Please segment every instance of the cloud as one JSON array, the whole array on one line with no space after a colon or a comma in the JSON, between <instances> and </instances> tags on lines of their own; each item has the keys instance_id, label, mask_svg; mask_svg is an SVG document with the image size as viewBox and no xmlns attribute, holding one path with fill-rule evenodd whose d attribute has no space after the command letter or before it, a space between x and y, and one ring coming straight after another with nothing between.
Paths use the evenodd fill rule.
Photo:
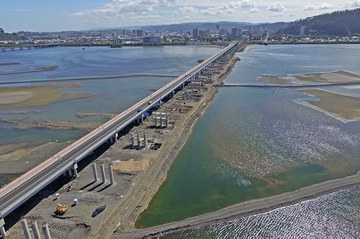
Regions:
<instances>
[{"instance_id":1,"label":"cloud","mask_svg":"<svg viewBox=\"0 0 360 239\"><path fill-rule=\"evenodd\" d=\"M334 7L333 5L326 2L325 2L321 3L321 4L317 6L309 4L304 6L303 9L303 10L308 11L322 10L326 10L333 9ZM360 3L360 0L356 0L359 1Z\"/></svg>"},{"instance_id":2,"label":"cloud","mask_svg":"<svg viewBox=\"0 0 360 239\"><path fill-rule=\"evenodd\" d=\"M276 12L282 12L286 9L285 8L282 4L278 3L275 3L273 4L267 8L269 10L267 11Z\"/></svg>"},{"instance_id":3,"label":"cloud","mask_svg":"<svg viewBox=\"0 0 360 239\"><path fill-rule=\"evenodd\" d=\"M303 10L308 11L312 11L317 10L317 7L313 5L307 4L309 5L305 5L303 8Z\"/></svg>"},{"instance_id":4,"label":"cloud","mask_svg":"<svg viewBox=\"0 0 360 239\"><path fill-rule=\"evenodd\" d=\"M152 12L156 9L161 7L174 5L178 0L113 0L112 2L95 9L88 10L76 12L70 15L84 17L111 17L123 15L140 14L144 15L148 13Z\"/></svg>"},{"instance_id":5,"label":"cloud","mask_svg":"<svg viewBox=\"0 0 360 239\"><path fill-rule=\"evenodd\" d=\"M324 10L333 9L333 5L326 2L322 3L319 7L319 10Z\"/></svg>"},{"instance_id":6,"label":"cloud","mask_svg":"<svg viewBox=\"0 0 360 239\"><path fill-rule=\"evenodd\" d=\"M360 0L357 0L351 3L351 7L358 8L356 7L360 7Z\"/></svg>"}]
</instances>

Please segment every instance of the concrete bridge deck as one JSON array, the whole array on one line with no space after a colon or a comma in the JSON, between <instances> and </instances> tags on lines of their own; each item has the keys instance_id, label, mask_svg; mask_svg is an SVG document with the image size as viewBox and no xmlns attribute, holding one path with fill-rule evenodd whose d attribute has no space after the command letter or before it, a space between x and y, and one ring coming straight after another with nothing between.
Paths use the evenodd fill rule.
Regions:
<instances>
[{"instance_id":1,"label":"concrete bridge deck","mask_svg":"<svg viewBox=\"0 0 360 239\"><path fill-rule=\"evenodd\" d=\"M46 186L62 175L70 170L76 177L77 173L77 163L90 154L101 145L108 141L115 142L120 131L136 120L143 119L145 112L158 105L167 97L169 98L173 96L174 92L184 87L189 82L199 77L201 73L222 57L234 52L239 42L231 42L228 46L206 60L178 77L158 90L132 106L115 117L94 130L50 158L13 181L4 187L0 189L0 221L2 222L0 225L1 233L4 233L4 223L3 219L14 210L25 202Z\"/></svg>"}]
</instances>

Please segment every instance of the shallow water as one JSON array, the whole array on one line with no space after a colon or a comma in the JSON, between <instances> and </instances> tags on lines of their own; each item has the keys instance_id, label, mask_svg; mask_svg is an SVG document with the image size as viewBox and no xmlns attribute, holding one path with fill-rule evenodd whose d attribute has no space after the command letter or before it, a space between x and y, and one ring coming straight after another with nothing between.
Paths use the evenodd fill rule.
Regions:
<instances>
[{"instance_id":1,"label":"shallow water","mask_svg":"<svg viewBox=\"0 0 360 239\"><path fill-rule=\"evenodd\" d=\"M141 216L137 223L139 227L144 227L181 219L221 208L225 206L251 199L263 197L295 189L333 178L354 174L360 170L360 121L345 124L320 112L296 103L295 100L313 98L292 89L220 88L219 94L196 125L188 142L180 153L169 174L168 178L151 202L149 207ZM359 46L332 46L316 48L313 46L298 45L294 46L251 46L243 53L238 54L241 60L227 79L226 83L253 83L261 74L273 74L284 75L329 69L329 71L344 70L354 71L354 67L360 61L354 61L354 51L359 49ZM325 60L327 54L331 54L335 51L340 54L338 59L349 59L339 63L337 59L328 56L328 61ZM275 65L282 65L278 69Z\"/></svg>"},{"instance_id":2,"label":"shallow water","mask_svg":"<svg viewBox=\"0 0 360 239\"><path fill-rule=\"evenodd\" d=\"M19 51L0 53L0 62L20 62L16 65L0 66L0 82L17 81L45 80L50 84L52 79L59 78L137 74L144 73L179 75L197 64L197 60L204 59L217 52L220 49L194 46L180 46L166 47L130 47L117 48L97 47L86 47L84 51L81 47L64 47L41 49ZM91 93L90 97L59 102L42 106L30 107L19 107L0 111L0 118L19 119L62 120L76 122L105 122L107 118L100 116L78 118L75 114L79 112L92 113L117 113L121 112L151 93L150 90L157 89L174 79L173 77L132 77L130 78L98 79L87 81L71 81L70 84L79 84L78 88L65 88L60 90L65 91ZM16 130L13 124L0 123L0 145L4 145L16 143L29 143L29 146L37 146L51 141L64 142L78 139L87 132L76 130L60 130L40 129ZM57 70L53 71L29 73L10 75L1 75L1 73L7 73L32 70L43 66L60 66ZM11 114L20 111L40 111L21 114ZM30 83L26 84L22 83L18 85L39 85ZM1 85L8 87L13 87L17 85Z\"/></svg>"}]
</instances>

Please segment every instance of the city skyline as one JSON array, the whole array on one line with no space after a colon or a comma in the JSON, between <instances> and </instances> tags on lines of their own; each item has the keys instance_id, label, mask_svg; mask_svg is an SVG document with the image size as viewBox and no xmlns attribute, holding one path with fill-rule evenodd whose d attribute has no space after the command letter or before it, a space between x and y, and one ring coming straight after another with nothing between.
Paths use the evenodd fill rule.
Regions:
<instances>
[{"instance_id":1,"label":"city skyline","mask_svg":"<svg viewBox=\"0 0 360 239\"><path fill-rule=\"evenodd\" d=\"M342 2L332 0L326 1L315 1L305 0L300 2L281 0L276 1L256 0L224 1L219 2L214 0L207 1L201 0L194 2L186 0L103 0L99 2L83 0L73 1L69 0L57 1L33 0L35 1L9 1L2 3L0 18L1 26L6 32L29 31L51 31L74 30L85 30L89 29L133 26L167 24L190 22L232 21L258 23L263 22L292 21L298 19L339 10L352 9L360 7L360 0L353 0Z\"/></svg>"}]
</instances>

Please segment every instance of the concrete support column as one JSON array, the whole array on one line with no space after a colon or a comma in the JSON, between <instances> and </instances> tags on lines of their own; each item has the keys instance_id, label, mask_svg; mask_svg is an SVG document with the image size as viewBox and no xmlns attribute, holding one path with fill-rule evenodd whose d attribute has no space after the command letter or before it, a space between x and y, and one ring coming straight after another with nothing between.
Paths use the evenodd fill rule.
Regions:
<instances>
[{"instance_id":1,"label":"concrete support column","mask_svg":"<svg viewBox=\"0 0 360 239\"><path fill-rule=\"evenodd\" d=\"M140 135L141 134L137 133L137 146L140 147L141 147L141 144Z\"/></svg>"},{"instance_id":2,"label":"concrete support column","mask_svg":"<svg viewBox=\"0 0 360 239\"><path fill-rule=\"evenodd\" d=\"M79 176L77 171L78 167L77 163L76 162L73 166L73 172L76 179L78 176Z\"/></svg>"},{"instance_id":3,"label":"concrete support column","mask_svg":"<svg viewBox=\"0 0 360 239\"><path fill-rule=\"evenodd\" d=\"M143 123L144 119L144 114L142 112L141 117L141 123Z\"/></svg>"},{"instance_id":4,"label":"concrete support column","mask_svg":"<svg viewBox=\"0 0 360 239\"><path fill-rule=\"evenodd\" d=\"M35 239L41 239L41 238L37 222L36 221L32 224L32 228L34 236Z\"/></svg>"},{"instance_id":5,"label":"concrete support column","mask_svg":"<svg viewBox=\"0 0 360 239\"><path fill-rule=\"evenodd\" d=\"M71 168L67 170L67 172L69 176L70 177L74 176L73 175L72 169Z\"/></svg>"},{"instance_id":6,"label":"concrete support column","mask_svg":"<svg viewBox=\"0 0 360 239\"><path fill-rule=\"evenodd\" d=\"M98 180L97 166L96 163L93 163L92 166L94 178L94 181L97 182Z\"/></svg>"},{"instance_id":7,"label":"concrete support column","mask_svg":"<svg viewBox=\"0 0 360 239\"><path fill-rule=\"evenodd\" d=\"M4 219L0 219L0 236L4 239L6 238L6 232L4 227L5 223Z\"/></svg>"},{"instance_id":8,"label":"concrete support column","mask_svg":"<svg viewBox=\"0 0 360 239\"><path fill-rule=\"evenodd\" d=\"M157 117L155 115L154 120L154 127L157 127Z\"/></svg>"},{"instance_id":9,"label":"concrete support column","mask_svg":"<svg viewBox=\"0 0 360 239\"><path fill-rule=\"evenodd\" d=\"M51 237L49 227L47 223L42 227L45 237L45 239L51 239Z\"/></svg>"},{"instance_id":10,"label":"concrete support column","mask_svg":"<svg viewBox=\"0 0 360 239\"><path fill-rule=\"evenodd\" d=\"M114 177L114 175L112 165L109 166L110 179L110 183L111 185L115 185L116 183Z\"/></svg>"},{"instance_id":11,"label":"concrete support column","mask_svg":"<svg viewBox=\"0 0 360 239\"><path fill-rule=\"evenodd\" d=\"M31 239L31 236L30 231L28 226L27 221L26 219L22 219L21 222L22 228L24 233L25 239Z\"/></svg>"},{"instance_id":12,"label":"concrete support column","mask_svg":"<svg viewBox=\"0 0 360 239\"><path fill-rule=\"evenodd\" d=\"M146 149L147 145L147 135L145 132L143 136L144 138L144 146Z\"/></svg>"},{"instance_id":13,"label":"concrete support column","mask_svg":"<svg viewBox=\"0 0 360 239\"><path fill-rule=\"evenodd\" d=\"M0 229L0 234L1 238L5 239L6 237L6 232L4 226L1 226Z\"/></svg>"},{"instance_id":14,"label":"concrete support column","mask_svg":"<svg viewBox=\"0 0 360 239\"><path fill-rule=\"evenodd\" d=\"M103 164L101 164L100 167L101 176L102 180L102 183L106 183L107 182L105 172L105 168Z\"/></svg>"},{"instance_id":15,"label":"concrete support column","mask_svg":"<svg viewBox=\"0 0 360 239\"><path fill-rule=\"evenodd\" d=\"M117 131L115 134L115 142L119 141L118 140L118 138L119 136Z\"/></svg>"}]
</instances>

